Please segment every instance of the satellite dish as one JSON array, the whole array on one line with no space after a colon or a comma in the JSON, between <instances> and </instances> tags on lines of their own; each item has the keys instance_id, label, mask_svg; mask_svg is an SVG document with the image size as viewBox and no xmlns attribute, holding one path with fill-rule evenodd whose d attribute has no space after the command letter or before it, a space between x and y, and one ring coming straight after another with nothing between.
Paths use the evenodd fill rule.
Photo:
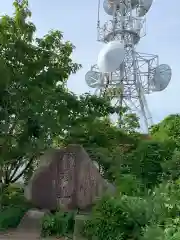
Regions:
<instances>
[{"instance_id":1,"label":"satellite dish","mask_svg":"<svg viewBox=\"0 0 180 240\"><path fill-rule=\"evenodd\" d=\"M107 73L116 71L120 66L124 59L125 55L124 45L118 41L112 41L108 43L107 43L100 52L98 56L98 59L97 64L99 68L100 72Z\"/></svg>"},{"instance_id":2,"label":"satellite dish","mask_svg":"<svg viewBox=\"0 0 180 240\"><path fill-rule=\"evenodd\" d=\"M120 1L121 0L104 0L103 5L104 11L109 15L113 15L114 11L114 7L119 7ZM131 0L131 4L133 9L138 5L139 1L140 0ZM126 4L127 6L127 0L122 3L121 4L122 8L124 5L124 8Z\"/></svg>"},{"instance_id":3,"label":"satellite dish","mask_svg":"<svg viewBox=\"0 0 180 240\"><path fill-rule=\"evenodd\" d=\"M153 91L163 91L168 85L171 79L172 73L172 71L169 65L165 64L163 64L159 65L159 66L155 68L154 75L153 80L152 78L152 82L151 84L153 88Z\"/></svg>"},{"instance_id":4,"label":"satellite dish","mask_svg":"<svg viewBox=\"0 0 180 240\"><path fill-rule=\"evenodd\" d=\"M141 17L145 16L146 14L149 10L150 9L153 2L153 0L140 0L140 2L138 12L138 16Z\"/></svg>"},{"instance_id":5,"label":"satellite dish","mask_svg":"<svg viewBox=\"0 0 180 240\"><path fill-rule=\"evenodd\" d=\"M118 1L114 1L104 0L103 5L104 11L109 15L113 15L114 11L114 4L118 5L116 4L120 3Z\"/></svg>"},{"instance_id":6,"label":"satellite dish","mask_svg":"<svg viewBox=\"0 0 180 240\"><path fill-rule=\"evenodd\" d=\"M85 80L87 85L92 88L97 88L100 84L100 74L101 76L100 72L92 71L88 71L85 76Z\"/></svg>"}]
</instances>

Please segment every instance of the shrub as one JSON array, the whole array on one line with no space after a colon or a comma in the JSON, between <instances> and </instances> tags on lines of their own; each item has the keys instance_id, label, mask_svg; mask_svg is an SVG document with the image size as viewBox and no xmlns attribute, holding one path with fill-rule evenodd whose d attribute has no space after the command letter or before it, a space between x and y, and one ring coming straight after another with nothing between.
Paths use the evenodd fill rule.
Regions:
<instances>
[{"instance_id":1,"label":"shrub","mask_svg":"<svg viewBox=\"0 0 180 240\"><path fill-rule=\"evenodd\" d=\"M27 207L27 209L30 205L26 200L24 196L24 192L23 188L15 186L16 185L11 185L6 188L4 188L1 197L1 206L4 207L21 206L24 208L25 207Z\"/></svg>"},{"instance_id":2,"label":"shrub","mask_svg":"<svg viewBox=\"0 0 180 240\"><path fill-rule=\"evenodd\" d=\"M143 236L139 239L144 240L165 240L165 236L164 232L162 228L158 226L148 226L144 229Z\"/></svg>"},{"instance_id":3,"label":"shrub","mask_svg":"<svg viewBox=\"0 0 180 240\"><path fill-rule=\"evenodd\" d=\"M158 184L160 183L159 179L162 174L163 169L162 168L161 163L163 162L166 155L166 150L164 144L160 142L151 140L148 140L140 142L137 148L130 157L129 161L131 166L131 174L133 174L142 181L144 185L148 188L152 188Z\"/></svg>"},{"instance_id":4,"label":"shrub","mask_svg":"<svg viewBox=\"0 0 180 240\"><path fill-rule=\"evenodd\" d=\"M11 185L3 189L1 196L1 201L0 220L0 229L1 231L6 230L10 228L16 228L20 222L25 213L30 207L30 205L26 200L24 196L24 193L23 188L15 186L16 185Z\"/></svg>"},{"instance_id":5,"label":"shrub","mask_svg":"<svg viewBox=\"0 0 180 240\"><path fill-rule=\"evenodd\" d=\"M1 209L0 214L0 230L2 231L6 230L10 228L16 228L19 224L22 218L27 210L27 209L25 206L24 208L19 206L12 206L8 207L5 207Z\"/></svg>"},{"instance_id":6,"label":"shrub","mask_svg":"<svg viewBox=\"0 0 180 240\"><path fill-rule=\"evenodd\" d=\"M169 182L164 182L161 184L156 188L154 190L152 193L152 200L154 212L153 216L155 223L156 221L159 225L163 226L168 219L173 219L180 215L180 184L177 180L176 182L168 181Z\"/></svg>"},{"instance_id":7,"label":"shrub","mask_svg":"<svg viewBox=\"0 0 180 240\"><path fill-rule=\"evenodd\" d=\"M179 217L175 219L170 219L171 223L166 224L163 229L162 226L158 225L147 226L144 230L142 237L141 236L140 240L175 240L179 240L180 238L180 221Z\"/></svg>"},{"instance_id":8,"label":"shrub","mask_svg":"<svg viewBox=\"0 0 180 240\"><path fill-rule=\"evenodd\" d=\"M119 190L116 192L120 192L122 194L130 196L140 196L145 194L145 187L141 181L139 180L141 179L137 179L137 177L131 174L119 174L119 175L116 179L117 190Z\"/></svg>"},{"instance_id":9,"label":"shrub","mask_svg":"<svg viewBox=\"0 0 180 240\"><path fill-rule=\"evenodd\" d=\"M110 197L106 197L99 201L95 207L92 213L91 219L86 222L83 233L86 238L91 239L96 236L98 240L120 239L137 239L140 235L142 230L146 225L151 217L151 213L148 209L148 202L140 197L130 197L125 195L118 199Z\"/></svg>"},{"instance_id":10,"label":"shrub","mask_svg":"<svg viewBox=\"0 0 180 240\"><path fill-rule=\"evenodd\" d=\"M164 180L165 179L177 180L180 176L180 152L179 150L175 150L172 156L172 158L167 160L162 163L163 173Z\"/></svg>"},{"instance_id":11,"label":"shrub","mask_svg":"<svg viewBox=\"0 0 180 240\"><path fill-rule=\"evenodd\" d=\"M42 235L43 237L52 236L57 236L62 237L60 236L65 236L68 234L73 232L74 228L74 212L67 212L59 211L52 214L48 214L43 217L42 222Z\"/></svg>"}]
</instances>

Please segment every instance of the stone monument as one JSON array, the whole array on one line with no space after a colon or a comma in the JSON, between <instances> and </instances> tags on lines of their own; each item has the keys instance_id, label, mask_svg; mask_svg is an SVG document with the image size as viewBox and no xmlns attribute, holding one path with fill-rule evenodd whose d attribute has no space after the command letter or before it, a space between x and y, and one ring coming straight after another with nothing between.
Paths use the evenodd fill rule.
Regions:
<instances>
[{"instance_id":1,"label":"stone monument","mask_svg":"<svg viewBox=\"0 0 180 240\"><path fill-rule=\"evenodd\" d=\"M42 156L39 166L33 175L25 189L25 197L36 207L40 209L55 210L59 208L66 210L71 210L78 209L84 211L90 210L93 204L97 198L99 198L107 191L114 192L114 187L110 185L107 181L103 179L94 163L92 162L87 153L82 146L78 145L70 145L65 148L59 149L55 149L51 150Z\"/></svg>"}]
</instances>

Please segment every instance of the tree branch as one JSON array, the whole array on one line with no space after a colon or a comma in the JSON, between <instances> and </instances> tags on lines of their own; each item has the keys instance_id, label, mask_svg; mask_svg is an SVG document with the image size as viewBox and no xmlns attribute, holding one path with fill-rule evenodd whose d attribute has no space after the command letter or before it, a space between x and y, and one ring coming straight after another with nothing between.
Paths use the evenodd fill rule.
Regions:
<instances>
[{"instance_id":1,"label":"tree branch","mask_svg":"<svg viewBox=\"0 0 180 240\"><path fill-rule=\"evenodd\" d=\"M34 160L36 156L34 154L30 159L25 168L13 179L14 175L11 179L11 183L12 183L16 182L19 178L23 176L24 172L30 167L33 162L33 160Z\"/></svg>"},{"instance_id":2,"label":"tree branch","mask_svg":"<svg viewBox=\"0 0 180 240\"><path fill-rule=\"evenodd\" d=\"M17 165L14 169L14 170L9 171L12 172L13 172L11 176L9 178L9 182L11 182L14 177L15 176L17 172L20 167L18 163Z\"/></svg>"},{"instance_id":3,"label":"tree branch","mask_svg":"<svg viewBox=\"0 0 180 240\"><path fill-rule=\"evenodd\" d=\"M5 184L7 184L8 183L9 175L8 167L6 165L5 170Z\"/></svg>"}]
</instances>

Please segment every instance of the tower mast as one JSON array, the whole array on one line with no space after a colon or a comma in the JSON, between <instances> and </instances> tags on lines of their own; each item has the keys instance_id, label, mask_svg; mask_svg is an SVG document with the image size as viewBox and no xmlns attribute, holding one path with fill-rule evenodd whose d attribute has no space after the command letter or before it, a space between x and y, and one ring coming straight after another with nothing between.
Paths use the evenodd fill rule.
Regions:
<instances>
[{"instance_id":1,"label":"tower mast","mask_svg":"<svg viewBox=\"0 0 180 240\"><path fill-rule=\"evenodd\" d=\"M149 94L155 91L161 91L166 88L171 78L171 68L167 65L159 65L159 60L157 55L140 53L135 50L141 38L145 36L146 34L145 30L146 14L149 10L152 4L153 0L104 0L103 5L103 9L108 16L112 17L101 26L100 19L100 0L99 1L98 8L97 37L98 41L103 42L105 45L106 50L102 49L99 55L97 65L92 66L91 71L88 72L85 77L87 84L91 87L96 89L96 94L110 97L114 104L127 107L131 113L136 113L140 118L144 131L148 132L149 127L152 125L152 119L146 99L145 94ZM166 70L164 74L165 78L162 79L162 66L166 66ZM114 70L112 62L114 62L118 67ZM117 54L115 51L115 44L119 44L123 45L116 46ZM118 53L118 49L122 48L122 51L119 50L119 56ZM121 60L123 56L123 62Z\"/></svg>"}]
</instances>

